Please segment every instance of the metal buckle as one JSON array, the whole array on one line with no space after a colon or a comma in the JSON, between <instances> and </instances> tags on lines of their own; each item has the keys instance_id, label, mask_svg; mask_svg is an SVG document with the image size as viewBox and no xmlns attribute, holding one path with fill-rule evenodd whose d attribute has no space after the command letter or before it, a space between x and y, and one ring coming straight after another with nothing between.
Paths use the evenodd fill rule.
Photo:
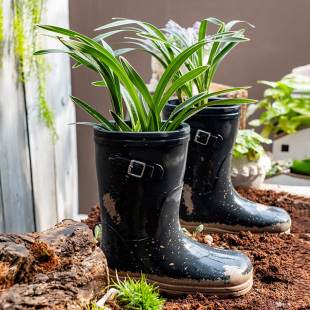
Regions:
<instances>
[{"instance_id":1,"label":"metal buckle","mask_svg":"<svg viewBox=\"0 0 310 310\"><path fill-rule=\"evenodd\" d=\"M146 164L142 162L135 160L131 160L129 165L128 168L128 172L127 170L128 175L130 175L137 178L142 178L145 170ZM137 174L132 173L131 171L134 167L133 165L135 164L140 165L142 166L142 170L140 174L139 175Z\"/></svg>"},{"instance_id":2,"label":"metal buckle","mask_svg":"<svg viewBox=\"0 0 310 310\"><path fill-rule=\"evenodd\" d=\"M206 145L207 145L211 135L211 133L198 129L195 136L194 141L195 142L205 146ZM200 135L200 133L204 133L207 137L206 138L206 142L201 142L197 139L201 138Z\"/></svg>"}]
</instances>

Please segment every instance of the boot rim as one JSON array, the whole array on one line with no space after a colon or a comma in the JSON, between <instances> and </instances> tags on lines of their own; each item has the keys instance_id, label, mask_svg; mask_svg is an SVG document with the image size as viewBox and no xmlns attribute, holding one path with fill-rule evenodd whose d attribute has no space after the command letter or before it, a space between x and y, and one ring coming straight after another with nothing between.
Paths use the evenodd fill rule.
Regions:
<instances>
[{"instance_id":1,"label":"boot rim","mask_svg":"<svg viewBox=\"0 0 310 310\"><path fill-rule=\"evenodd\" d=\"M241 115L241 104L234 104L230 105L218 105L210 106L199 111L198 113L191 117L191 119L204 116L210 116L214 117L225 116L229 116L235 118L240 117ZM166 104L164 108L165 109L166 109L170 112L179 104L177 98L170 98ZM224 100L228 98L210 97L209 100L210 102L215 101Z\"/></svg>"},{"instance_id":2,"label":"boot rim","mask_svg":"<svg viewBox=\"0 0 310 310\"><path fill-rule=\"evenodd\" d=\"M149 141L153 141L158 143L160 141L189 139L190 133L190 126L186 123L182 123L179 129L172 131L164 131L142 132L133 132L115 131L111 131L98 127L94 127L94 138L95 142L99 143L105 140L113 141L111 140L119 141L130 140L138 142L140 141L142 145Z\"/></svg>"}]
</instances>

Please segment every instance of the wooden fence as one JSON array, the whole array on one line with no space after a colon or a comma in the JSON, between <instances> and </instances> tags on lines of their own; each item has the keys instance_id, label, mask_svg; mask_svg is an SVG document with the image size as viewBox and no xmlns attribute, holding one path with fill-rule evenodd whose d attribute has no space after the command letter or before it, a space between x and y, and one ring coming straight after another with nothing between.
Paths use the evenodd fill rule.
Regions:
<instances>
[{"instance_id":1,"label":"wooden fence","mask_svg":"<svg viewBox=\"0 0 310 310\"><path fill-rule=\"evenodd\" d=\"M7 232L23 232L40 231L50 227L65 218L73 218L78 214L76 132L75 126L67 125L75 122L75 107L69 97L71 91L70 68L70 60L64 54L47 55L51 69L47 74L47 100L55 113L55 126L59 139L56 144L52 143L49 130L38 122L36 80L32 77L23 84L18 77L16 58L12 51L11 40L13 14L11 1L4 1L4 32L5 36L3 61L0 70L0 233ZM69 27L69 9L68 0L48 0L45 15L43 19L44 23L65 27ZM46 40L47 48L57 48L55 39Z\"/></svg>"}]
</instances>

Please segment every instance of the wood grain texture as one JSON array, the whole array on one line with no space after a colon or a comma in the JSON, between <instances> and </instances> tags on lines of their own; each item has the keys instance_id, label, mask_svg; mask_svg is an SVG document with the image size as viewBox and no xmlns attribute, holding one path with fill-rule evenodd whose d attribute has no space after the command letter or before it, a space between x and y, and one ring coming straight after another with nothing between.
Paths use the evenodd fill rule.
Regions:
<instances>
[{"instance_id":1,"label":"wood grain texture","mask_svg":"<svg viewBox=\"0 0 310 310\"><path fill-rule=\"evenodd\" d=\"M4 46L3 63L0 69L0 161L2 200L3 202L5 228L7 232L30 232L35 230L32 191L31 168L29 156L29 149L27 131L25 103L23 87L17 73L17 62L12 50L11 40L12 34L12 26L11 24L13 20L12 13L11 1L3 1L4 15L4 31L5 37Z\"/></svg>"},{"instance_id":2,"label":"wood grain texture","mask_svg":"<svg viewBox=\"0 0 310 310\"><path fill-rule=\"evenodd\" d=\"M47 82L48 86L47 95L48 100L54 108L56 129L59 135L59 139L54 148L56 196L57 206L58 221L68 218L76 218L78 211L78 185L77 164L76 125L68 125L76 122L75 111L75 105L68 96L71 94L71 76L70 59L68 55L62 54L47 55L52 69L47 76ZM69 0L49 0L47 3L47 13L44 21L48 24L66 28L69 28ZM63 49L63 45L54 40L49 39L46 42L48 48L58 48Z\"/></svg>"},{"instance_id":3,"label":"wood grain texture","mask_svg":"<svg viewBox=\"0 0 310 310\"><path fill-rule=\"evenodd\" d=\"M41 233L23 234L8 234L0 235L0 292L0 309L87 309L86 304L96 297L102 295L102 291L108 284L108 268L104 254L96 244L92 231L84 224L70 220L66 220ZM42 243L61 250L57 255L58 264L47 270L48 264L41 261L34 251L34 246Z\"/></svg>"},{"instance_id":4,"label":"wood grain texture","mask_svg":"<svg viewBox=\"0 0 310 310\"><path fill-rule=\"evenodd\" d=\"M28 68L31 73L23 84L18 76L17 69L18 63L12 47L12 10L10 1L5 1L4 6L5 45L4 50L3 65L0 69L0 139L1 145L0 170L2 198L3 202L0 206L0 232L22 232L41 231L50 227L65 218L76 218L78 212L76 130L75 126L67 125L75 122L75 105L68 99L71 93L70 62L69 57L65 55L47 55L51 69L46 71L47 102L54 112L55 116L55 125L59 140L53 145L49 130L38 119L38 83L35 73ZM69 19L68 0L49 0L41 23L69 27ZM44 48L55 48L56 40L47 39Z\"/></svg>"},{"instance_id":5,"label":"wood grain texture","mask_svg":"<svg viewBox=\"0 0 310 310\"><path fill-rule=\"evenodd\" d=\"M38 107L37 84L37 80L35 76L31 75L25 82L25 97L27 105L27 119L29 131L29 138L30 154L32 165L31 174L32 172L34 202L35 208L36 231L41 231L55 225L58 221L57 212L56 196L55 173L54 148L49 130L48 130L43 122L39 122Z\"/></svg>"}]
</instances>

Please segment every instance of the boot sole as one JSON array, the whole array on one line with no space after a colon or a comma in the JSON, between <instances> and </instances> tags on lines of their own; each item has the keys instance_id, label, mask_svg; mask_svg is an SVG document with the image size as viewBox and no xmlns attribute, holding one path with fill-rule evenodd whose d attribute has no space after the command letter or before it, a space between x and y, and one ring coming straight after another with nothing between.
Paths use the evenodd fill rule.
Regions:
<instances>
[{"instance_id":1,"label":"boot sole","mask_svg":"<svg viewBox=\"0 0 310 310\"><path fill-rule=\"evenodd\" d=\"M146 274L146 281L150 284L155 284L159 289L160 293L166 294L172 296L179 296L189 294L201 293L206 296L215 295L221 297L237 297L245 294L250 291L253 283L253 273L251 276L246 282L235 286L221 286L221 283L217 283L217 286L210 286L210 281L206 281L202 280L198 282L193 280L182 280L174 279L166 277L162 277L151 275ZM120 280L124 281L128 276L132 279L137 280L141 280L141 274L137 273L126 272L118 271L116 276L115 270L109 269L110 274L110 278L117 282L117 276Z\"/></svg>"},{"instance_id":2,"label":"boot sole","mask_svg":"<svg viewBox=\"0 0 310 310\"><path fill-rule=\"evenodd\" d=\"M226 228L226 229L221 228L221 224L217 226L219 227L209 226L203 223L195 222L187 222L183 220L180 219L180 222L181 226L185 228L191 233L196 230L197 226L203 224L203 231L204 233L225 234L225 233L232 234L237 234L241 231L249 231L253 234L261 235L267 232L271 234L289 234L291 230L290 228L287 230L283 232L276 232L271 229L270 231L266 230L256 231L252 231L248 228L246 227L242 228L242 227L236 231L230 230Z\"/></svg>"}]
</instances>

